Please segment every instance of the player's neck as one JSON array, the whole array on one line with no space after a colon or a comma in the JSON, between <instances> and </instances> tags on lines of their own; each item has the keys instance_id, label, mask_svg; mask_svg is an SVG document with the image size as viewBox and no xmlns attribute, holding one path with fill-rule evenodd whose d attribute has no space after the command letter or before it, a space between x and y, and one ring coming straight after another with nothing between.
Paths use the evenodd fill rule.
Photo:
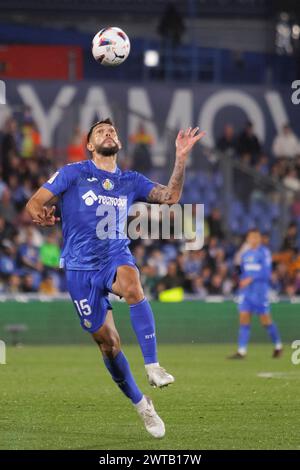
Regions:
<instances>
[{"instance_id":1,"label":"player's neck","mask_svg":"<svg viewBox=\"0 0 300 470\"><path fill-rule=\"evenodd\" d=\"M115 172L117 167L116 160L116 155L110 157L104 156L97 154L98 155L94 155L92 160L95 165L98 169L113 173Z\"/></svg>"}]
</instances>

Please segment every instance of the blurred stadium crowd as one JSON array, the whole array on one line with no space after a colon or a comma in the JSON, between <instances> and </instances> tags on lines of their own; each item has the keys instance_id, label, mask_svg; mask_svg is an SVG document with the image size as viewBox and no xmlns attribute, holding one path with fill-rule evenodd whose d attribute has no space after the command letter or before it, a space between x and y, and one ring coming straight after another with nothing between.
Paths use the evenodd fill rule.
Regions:
<instances>
[{"instance_id":1,"label":"blurred stadium crowd","mask_svg":"<svg viewBox=\"0 0 300 470\"><path fill-rule=\"evenodd\" d=\"M136 240L131 246L141 273L146 292L154 298L158 297L160 292L174 287L183 286L185 292L199 298L204 298L208 295L231 295L236 292L238 277L237 265L244 234L251 225L263 223L261 229L264 233L264 243L273 249L273 270L271 284L274 293L291 297L300 294L300 261L299 238L300 212L300 143L288 123L274 140L271 157L265 154L251 123L247 123L243 131L238 135L231 125L227 124L217 143L217 152L224 152L259 173L269 175L276 181L281 181L287 190L290 216L290 223L283 240L275 252L270 239L272 222L279 214L274 204L266 210L254 201L245 224L237 224L237 219L243 215L244 208L242 197L232 201L232 217L229 236L224 227L220 202L222 195L222 175L216 163L208 180L202 171L187 174L187 182L183 197L184 202L204 202L206 207L205 232L205 246L202 250L185 252L181 240ZM59 269L59 261L62 236L60 227L41 229L34 226L25 210L25 204L34 191L56 170L53 148L44 149L41 145L40 136L29 110L25 110L21 121L10 117L2 129L0 139L0 293L10 293L39 292L50 296L66 290L64 275ZM160 174L153 172L151 161L152 137L141 127L131 138L132 154L118 162L123 169L133 168L151 176ZM77 129L64 153L65 163L86 159L84 135ZM265 224L267 218L270 224Z\"/></svg>"}]
</instances>

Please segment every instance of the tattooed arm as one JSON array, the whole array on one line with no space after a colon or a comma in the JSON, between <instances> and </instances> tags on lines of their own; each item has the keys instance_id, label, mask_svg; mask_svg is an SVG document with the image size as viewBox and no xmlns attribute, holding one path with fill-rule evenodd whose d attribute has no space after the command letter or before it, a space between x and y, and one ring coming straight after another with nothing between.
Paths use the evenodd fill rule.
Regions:
<instances>
[{"instance_id":1,"label":"tattooed arm","mask_svg":"<svg viewBox=\"0 0 300 470\"><path fill-rule=\"evenodd\" d=\"M190 152L193 147L205 134L205 132L198 133L199 128L197 127L193 129L189 128L185 131L181 130L178 134L176 141L176 157L174 169L168 184L167 186L156 184L150 192L146 201L153 203L160 203L173 204L178 202L181 196L184 182L185 170L186 162Z\"/></svg>"}]
</instances>

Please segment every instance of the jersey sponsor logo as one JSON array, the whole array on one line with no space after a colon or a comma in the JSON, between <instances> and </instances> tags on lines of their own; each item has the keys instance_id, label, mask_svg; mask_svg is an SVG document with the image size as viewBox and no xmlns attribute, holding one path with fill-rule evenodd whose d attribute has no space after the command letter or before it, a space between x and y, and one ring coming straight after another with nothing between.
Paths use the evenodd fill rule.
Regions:
<instances>
[{"instance_id":1,"label":"jersey sponsor logo","mask_svg":"<svg viewBox=\"0 0 300 470\"><path fill-rule=\"evenodd\" d=\"M114 188L114 184L110 179L106 178L102 183L103 190L104 189L108 191L112 190Z\"/></svg>"},{"instance_id":2,"label":"jersey sponsor logo","mask_svg":"<svg viewBox=\"0 0 300 470\"><path fill-rule=\"evenodd\" d=\"M260 264L256 263L246 263L245 266L245 270L250 271L260 271L262 268Z\"/></svg>"},{"instance_id":3,"label":"jersey sponsor logo","mask_svg":"<svg viewBox=\"0 0 300 470\"><path fill-rule=\"evenodd\" d=\"M57 176L58 176L59 172L58 171L54 173L47 182L50 184L52 184Z\"/></svg>"},{"instance_id":4,"label":"jersey sponsor logo","mask_svg":"<svg viewBox=\"0 0 300 470\"><path fill-rule=\"evenodd\" d=\"M86 205L89 206L93 205L95 201L97 201L98 198L92 190L89 190L89 191L85 193L82 197L82 198L85 202Z\"/></svg>"},{"instance_id":5,"label":"jersey sponsor logo","mask_svg":"<svg viewBox=\"0 0 300 470\"><path fill-rule=\"evenodd\" d=\"M120 198L105 196L99 195L98 197L99 203L106 205L118 207L126 207L127 202L127 198Z\"/></svg>"},{"instance_id":6,"label":"jersey sponsor logo","mask_svg":"<svg viewBox=\"0 0 300 470\"><path fill-rule=\"evenodd\" d=\"M92 206L97 200L99 204L100 204L117 207L120 207L125 208L127 204L127 198L105 196L103 195L98 195L98 196L91 190L90 190L83 195L82 194L82 198L87 206Z\"/></svg>"}]
</instances>

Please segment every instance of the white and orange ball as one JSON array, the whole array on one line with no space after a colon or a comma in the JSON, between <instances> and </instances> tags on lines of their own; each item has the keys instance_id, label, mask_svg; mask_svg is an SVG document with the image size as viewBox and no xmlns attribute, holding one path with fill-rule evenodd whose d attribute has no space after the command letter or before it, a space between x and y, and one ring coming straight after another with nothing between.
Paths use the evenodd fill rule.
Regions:
<instances>
[{"instance_id":1,"label":"white and orange ball","mask_svg":"<svg viewBox=\"0 0 300 470\"><path fill-rule=\"evenodd\" d=\"M130 50L130 41L126 33L121 29L117 27L108 27L100 30L94 37L92 43L92 54L96 61L105 66L115 66L119 65L124 62L127 58L129 54Z\"/></svg>"}]
</instances>

